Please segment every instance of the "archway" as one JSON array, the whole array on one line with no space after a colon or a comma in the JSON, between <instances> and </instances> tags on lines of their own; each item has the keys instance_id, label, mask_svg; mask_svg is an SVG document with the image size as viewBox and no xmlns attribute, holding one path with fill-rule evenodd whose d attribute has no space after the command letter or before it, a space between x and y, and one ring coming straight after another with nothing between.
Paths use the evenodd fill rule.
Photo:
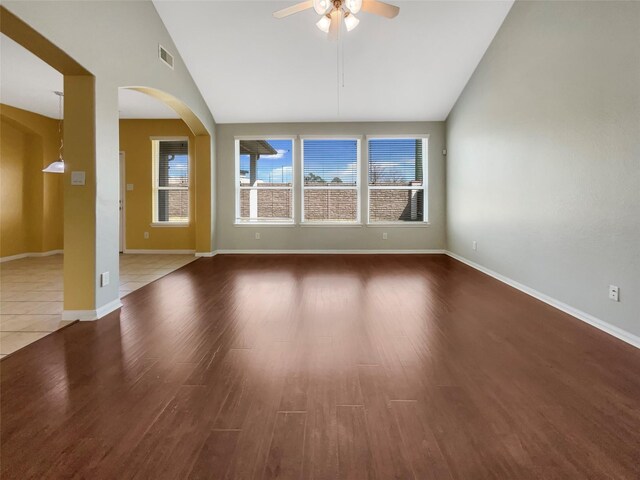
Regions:
<instances>
[{"instance_id":1,"label":"archway","mask_svg":"<svg viewBox=\"0 0 640 480\"><path fill-rule=\"evenodd\" d=\"M172 95L152 87L138 86L126 86L120 88L136 91L147 95L163 103L175 111L188 127L194 136L193 163L194 167L193 178L194 182L193 191L195 196L193 221L195 226L195 248L196 256L212 256L214 251L213 240L213 175L214 171L212 163L214 157L213 152L212 136L203 123L188 105Z\"/></svg>"}]
</instances>

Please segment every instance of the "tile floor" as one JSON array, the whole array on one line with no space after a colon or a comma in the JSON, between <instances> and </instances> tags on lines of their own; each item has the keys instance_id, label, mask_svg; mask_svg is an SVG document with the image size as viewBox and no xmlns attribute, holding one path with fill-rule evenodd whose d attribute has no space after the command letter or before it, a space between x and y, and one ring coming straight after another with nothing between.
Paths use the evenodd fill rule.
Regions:
<instances>
[{"instance_id":1,"label":"tile floor","mask_svg":"<svg viewBox=\"0 0 640 480\"><path fill-rule=\"evenodd\" d=\"M63 308L63 255L56 255L47 257L26 258L0 264L0 358L5 356L73 322L61 321L61 315ZM120 293L121 297L195 260L194 255L139 255L128 254L120 256Z\"/></svg>"}]
</instances>

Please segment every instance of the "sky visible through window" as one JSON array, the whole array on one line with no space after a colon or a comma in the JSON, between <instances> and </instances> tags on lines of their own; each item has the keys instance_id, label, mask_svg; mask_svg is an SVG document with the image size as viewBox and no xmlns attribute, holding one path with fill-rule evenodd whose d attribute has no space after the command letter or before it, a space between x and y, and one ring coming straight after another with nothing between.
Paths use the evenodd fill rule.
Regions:
<instances>
[{"instance_id":1,"label":"sky visible through window","mask_svg":"<svg viewBox=\"0 0 640 480\"><path fill-rule=\"evenodd\" d=\"M175 157L169 161L169 168L168 173L169 177L176 178L188 178L188 155L175 155Z\"/></svg>"},{"instance_id":2,"label":"sky visible through window","mask_svg":"<svg viewBox=\"0 0 640 480\"><path fill-rule=\"evenodd\" d=\"M357 174L356 167L356 141L343 139L329 140L308 140L304 140L304 166L305 178L311 173L328 183L337 182L347 184L355 184ZM370 162L379 166L379 168L395 181L406 182L416 179L415 165L416 161L416 139L375 139L370 142ZM292 140L266 140L278 153L273 155L261 155L258 161L256 178L266 183L292 183ZM249 178L250 160L249 155L240 155L240 178Z\"/></svg>"}]
</instances>

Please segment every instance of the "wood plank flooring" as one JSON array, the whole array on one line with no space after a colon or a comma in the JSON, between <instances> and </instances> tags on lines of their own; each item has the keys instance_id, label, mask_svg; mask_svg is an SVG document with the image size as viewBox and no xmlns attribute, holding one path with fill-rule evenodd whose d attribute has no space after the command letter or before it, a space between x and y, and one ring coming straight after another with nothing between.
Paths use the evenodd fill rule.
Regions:
<instances>
[{"instance_id":1,"label":"wood plank flooring","mask_svg":"<svg viewBox=\"0 0 640 480\"><path fill-rule=\"evenodd\" d=\"M1 361L1 478L7 479L413 479L640 479L640 351L448 257L437 255L295 255L226 256L196 261L124 298L122 310L96 322L80 322L53 334Z\"/></svg>"}]
</instances>

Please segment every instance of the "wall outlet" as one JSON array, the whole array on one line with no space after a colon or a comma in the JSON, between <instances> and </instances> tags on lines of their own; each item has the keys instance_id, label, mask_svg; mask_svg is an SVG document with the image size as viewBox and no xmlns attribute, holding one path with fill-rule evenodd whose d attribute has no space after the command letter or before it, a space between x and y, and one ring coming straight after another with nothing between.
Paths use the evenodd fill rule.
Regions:
<instances>
[{"instance_id":1,"label":"wall outlet","mask_svg":"<svg viewBox=\"0 0 640 480\"><path fill-rule=\"evenodd\" d=\"M385 240L389 239L388 238L388 233L386 232L385 231L382 235L382 239Z\"/></svg>"},{"instance_id":2,"label":"wall outlet","mask_svg":"<svg viewBox=\"0 0 640 480\"><path fill-rule=\"evenodd\" d=\"M100 283L101 287L105 287L105 286L109 285L110 281L110 276L109 272L105 272L100 274Z\"/></svg>"},{"instance_id":3,"label":"wall outlet","mask_svg":"<svg viewBox=\"0 0 640 480\"><path fill-rule=\"evenodd\" d=\"M608 292L608 296L610 300L617 302L619 301L619 287L614 285L609 285Z\"/></svg>"},{"instance_id":4,"label":"wall outlet","mask_svg":"<svg viewBox=\"0 0 640 480\"><path fill-rule=\"evenodd\" d=\"M477 241L473 241L472 243L472 247L474 251L477 251Z\"/></svg>"},{"instance_id":5,"label":"wall outlet","mask_svg":"<svg viewBox=\"0 0 640 480\"><path fill-rule=\"evenodd\" d=\"M260 240L261 238L261 234L258 232L255 233L255 238L256 240Z\"/></svg>"},{"instance_id":6,"label":"wall outlet","mask_svg":"<svg viewBox=\"0 0 640 480\"><path fill-rule=\"evenodd\" d=\"M144 239L149 239L149 232L144 232L143 237L144 235Z\"/></svg>"},{"instance_id":7,"label":"wall outlet","mask_svg":"<svg viewBox=\"0 0 640 480\"><path fill-rule=\"evenodd\" d=\"M134 189L134 184L126 184L126 190L129 191L133 191Z\"/></svg>"}]
</instances>

